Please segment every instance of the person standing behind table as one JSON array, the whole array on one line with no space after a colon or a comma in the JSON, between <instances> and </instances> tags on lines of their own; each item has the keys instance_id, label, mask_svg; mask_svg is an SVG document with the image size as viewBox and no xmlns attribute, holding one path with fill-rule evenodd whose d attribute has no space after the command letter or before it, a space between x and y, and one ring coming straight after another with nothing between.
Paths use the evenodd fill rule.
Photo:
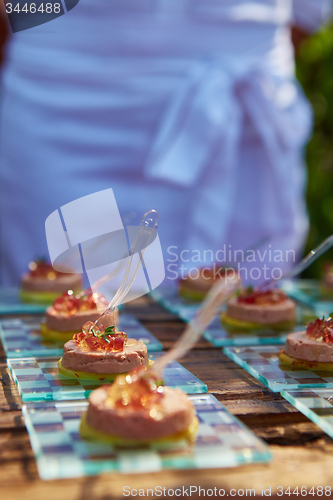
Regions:
<instances>
[{"instance_id":1,"label":"person standing behind table","mask_svg":"<svg viewBox=\"0 0 333 500\"><path fill-rule=\"evenodd\" d=\"M0 211L1 281L5 284L16 283L32 257L47 254L44 227L45 217L67 202L112 186L121 214L135 212L138 220L145 211L154 207L160 214L160 237L167 259L169 246L200 251L211 249L214 253L226 243L241 249L267 234L272 235L275 247L281 249L301 249L308 227L304 198L305 176L302 151L311 129L311 112L295 79L290 27L293 22L307 29L319 27L331 2L324 0L225 0L175 0L151 2L144 0L80 0L79 4L67 14L47 24L12 35L7 52L7 61L2 75L3 89L0 129ZM194 267L191 261L184 266Z\"/></svg>"}]
</instances>

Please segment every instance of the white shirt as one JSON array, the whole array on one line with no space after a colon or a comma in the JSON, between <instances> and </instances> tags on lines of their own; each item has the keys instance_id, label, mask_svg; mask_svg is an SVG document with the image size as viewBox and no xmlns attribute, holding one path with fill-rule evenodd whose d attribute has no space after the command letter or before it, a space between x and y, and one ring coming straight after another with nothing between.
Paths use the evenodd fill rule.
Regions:
<instances>
[{"instance_id":1,"label":"white shirt","mask_svg":"<svg viewBox=\"0 0 333 500\"><path fill-rule=\"evenodd\" d=\"M305 28L316 29L327 16L328 0L187 0L80 0L79 4L67 14L47 24L13 35L8 48L8 58L3 74L3 97L0 128L0 153L1 279L3 283L15 283L32 258L47 254L44 225L47 216L62 205L87 194L112 186L123 218L139 221L145 211L154 208L160 212L159 234L167 259L169 247L216 252L226 243L235 249L247 247L262 237L271 236L273 248L300 250L308 228L304 199L305 179L303 149L311 130L311 111L294 77L293 50L290 38L290 24L295 21Z\"/></svg>"}]
</instances>

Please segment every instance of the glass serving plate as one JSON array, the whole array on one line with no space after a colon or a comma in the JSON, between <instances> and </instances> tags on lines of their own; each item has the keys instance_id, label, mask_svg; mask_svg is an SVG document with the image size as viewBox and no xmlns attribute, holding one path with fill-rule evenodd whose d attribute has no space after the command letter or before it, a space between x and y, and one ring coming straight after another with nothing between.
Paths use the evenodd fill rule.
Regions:
<instances>
[{"instance_id":1,"label":"glass serving plate","mask_svg":"<svg viewBox=\"0 0 333 500\"><path fill-rule=\"evenodd\" d=\"M43 340L40 334L40 320L36 318L30 321L18 319L10 320L4 320L0 322L0 337L5 351L8 358L45 357L57 356L61 357L63 349L63 344ZM155 352L162 351L163 347L161 343L135 318L130 314L126 313L119 316L119 324L118 328L126 332L129 338L133 338L141 341L145 343L149 352Z\"/></svg>"},{"instance_id":2,"label":"glass serving plate","mask_svg":"<svg viewBox=\"0 0 333 500\"><path fill-rule=\"evenodd\" d=\"M266 444L258 438L230 413L226 409L216 398L209 394L189 396L193 403L200 423L197 441L193 447L178 453L167 451L159 452L150 448L132 449L116 449L109 445L82 440L78 432L80 419L88 404L86 400L39 403L28 403L23 406L23 414L36 460L40 477L45 480L68 478L99 474L103 472L126 473L141 473L154 472L166 469L200 469L229 467L258 462L268 462L271 458L271 454Z\"/></svg>"},{"instance_id":3,"label":"glass serving plate","mask_svg":"<svg viewBox=\"0 0 333 500\"><path fill-rule=\"evenodd\" d=\"M297 308L297 313L298 319L294 329L282 332L270 330L255 330L240 332L231 332L226 330L222 325L219 315L213 320L202 336L216 347L233 346L260 345L284 344L287 336L291 332L304 330L304 322L309 316L304 317L304 308ZM184 322L190 322L193 318L200 307L200 303L192 303L179 296L177 288L164 289L160 288L151 292L151 296L166 309L171 312L178 315Z\"/></svg>"},{"instance_id":4,"label":"glass serving plate","mask_svg":"<svg viewBox=\"0 0 333 500\"><path fill-rule=\"evenodd\" d=\"M87 398L91 391L104 384L110 383L110 381L87 380L71 379L59 374L57 364L59 357L52 358L38 358L8 359L7 364L18 389L20 396L24 402L31 401L70 400ZM179 388L188 394L207 393L207 385L205 384L177 362L172 362L164 371L164 383L170 387ZM150 359L155 360L159 354L149 354Z\"/></svg>"},{"instance_id":5,"label":"glass serving plate","mask_svg":"<svg viewBox=\"0 0 333 500\"><path fill-rule=\"evenodd\" d=\"M333 312L333 291L331 297L325 296L322 292L319 281L313 280L303 280L285 280L282 284L282 288L291 298L309 308L312 309L314 315L319 316L328 315Z\"/></svg>"},{"instance_id":6,"label":"glass serving plate","mask_svg":"<svg viewBox=\"0 0 333 500\"><path fill-rule=\"evenodd\" d=\"M279 392L284 389L300 389L314 387L333 388L333 373L307 370L300 368L295 368L279 363L278 355L281 349L281 345L273 345L271 346L260 346L234 347L224 348L223 352L231 359L270 389L275 392Z\"/></svg>"},{"instance_id":7,"label":"glass serving plate","mask_svg":"<svg viewBox=\"0 0 333 500\"><path fill-rule=\"evenodd\" d=\"M333 389L304 389L302 390L282 390L281 395L301 412L317 425L323 429L323 431L333 438Z\"/></svg>"}]
</instances>

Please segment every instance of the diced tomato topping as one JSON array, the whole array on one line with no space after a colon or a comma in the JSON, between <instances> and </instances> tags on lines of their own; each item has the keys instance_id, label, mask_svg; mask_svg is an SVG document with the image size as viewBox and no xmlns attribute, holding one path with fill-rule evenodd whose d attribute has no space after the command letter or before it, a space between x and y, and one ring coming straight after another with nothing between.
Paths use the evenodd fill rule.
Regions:
<instances>
[{"instance_id":1,"label":"diced tomato topping","mask_svg":"<svg viewBox=\"0 0 333 500\"><path fill-rule=\"evenodd\" d=\"M127 339L127 334L125 332L121 331L115 331L115 333L113 335L114 339L115 338L121 337L119 338L125 338L126 341Z\"/></svg>"},{"instance_id":2,"label":"diced tomato topping","mask_svg":"<svg viewBox=\"0 0 333 500\"><path fill-rule=\"evenodd\" d=\"M84 339L85 345L86 343L90 351L98 350L100 346L100 343L98 338L93 336L91 333L90 335L86 335Z\"/></svg>"},{"instance_id":3,"label":"diced tomato topping","mask_svg":"<svg viewBox=\"0 0 333 500\"><path fill-rule=\"evenodd\" d=\"M125 376L118 376L109 391L109 397L114 401L115 407L120 409L123 408L139 411L146 408L149 412L154 407L158 412L158 406L163 396L163 387L157 387L157 376L149 369L146 373L143 367L138 367Z\"/></svg>"},{"instance_id":4,"label":"diced tomato topping","mask_svg":"<svg viewBox=\"0 0 333 500\"><path fill-rule=\"evenodd\" d=\"M123 349L124 344L125 340L124 337L120 337L120 336L113 339L114 346L114 350L117 351L122 351Z\"/></svg>"},{"instance_id":5,"label":"diced tomato topping","mask_svg":"<svg viewBox=\"0 0 333 500\"><path fill-rule=\"evenodd\" d=\"M85 334L89 334L91 329L94 325L95 324L91 321L89 321L85 323L82 328L82 332Z\"/></svg>"},{"instance_id":6,"label":"diced tomato topping","mask_svg":"<svg viewBox=\"0 0 333 500\"><path fill-rule=\"evenodd\" d=\"M61 272L55 270L50 262L47 261L42 259L40 259L29 263L29 276L33 278L46 278L52 280L56 279L56 278L62 274Z\"/></svg>"},{"instance_id":7,"label":"diced tomato topping","mask_svg":"<svg viewBox=\"0 0 333 500\"><path fill-rule=\"evenodd\" d=\"M277 289L273 289L265 291L261 291L260 289L253 289L251 286L242 290L238 297L238 303L261 305L272 305L277 304L283 302L288 298L285 293L281 290Z\"/></svg>"},{"instance_id":8,"label":"diced tomato topping","mask_svg":"<svg viewBox=\"0 0 333 500\"><path fill-rule=\"evenodd\" d=\"M333 319L329 318L327 319L323 318L321 319L317 319L309 324L306 331L306 336L315 340L321 341L325 343L333 343Z\"/></svg>"},{"instance_id":9,"label":"diced tomato topping","mask_svg":"<svg viewBox=\"0 0 333 500\"><path fill-rule=\"evenodd\" d=\"M90 292L81 297L81 296L76 297L71 289L66 292L60 297L56 298L52 305L53 309L56 313L61 314L68 316L74 315L79 312L87 310L93 310L97 308L96 301L107 301L103 296L96 293Z\"/></svg>"},{"instance_id":10,"label":"diced tomato topping","mask_svg":"<svg viewBox=\"0 0 333 500\"><path fill-rule=\"evenodd\" d=\"M73 339L75 341L79 343L83 340L84 340L85 336L86 335L82 332L74 334Z\"/></svg>"},{"instance_id":11,"label":"diced tomato topping","mask_svg":"<svg viewBox=\"0 0 333 500\"><path fill-rule=\"evenodd\" d=\"M124 345L127 339L127 334L124 332L115 331L109 334L104 332L106 329L102 326L98 327L94 326L94 322L89 321L82 326L82 332L73 336L73 340L92 351L98 351L98 350L119 352L123 350Z\"/></svg>"}]
</instances>

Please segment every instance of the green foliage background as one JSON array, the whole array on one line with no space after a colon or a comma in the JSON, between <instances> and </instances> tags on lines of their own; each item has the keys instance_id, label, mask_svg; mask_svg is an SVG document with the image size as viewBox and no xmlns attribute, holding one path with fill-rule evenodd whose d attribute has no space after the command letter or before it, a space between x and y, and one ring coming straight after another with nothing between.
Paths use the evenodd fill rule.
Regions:
<instances>
[{"instance_id":1,"label":"green foliage background","mask_svg":"<svg viewBox=\"0 0 333 500\"><path fill-rule=\"evenodd\" d=\"M307 200L310 219L310 231L305 251L309 251L317 245L326 237L333 233L333 24L311 37L303 41L296 59L297 67L297 76L303 88L313 107L315 120L313 136L307 148L308 179ZM328 260L333 260L333 250L331 250L315 262L304 274L306 278L320 278L323 261Z\"/></svg>"}]
</instances>

